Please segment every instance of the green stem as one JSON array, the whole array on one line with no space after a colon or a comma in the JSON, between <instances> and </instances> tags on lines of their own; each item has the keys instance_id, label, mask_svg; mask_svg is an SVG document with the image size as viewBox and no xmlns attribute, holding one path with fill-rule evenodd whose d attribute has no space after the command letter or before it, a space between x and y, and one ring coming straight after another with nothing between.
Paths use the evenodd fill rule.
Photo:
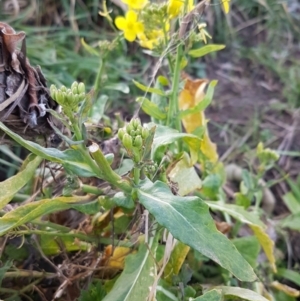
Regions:
<instances>
[{"instance_id":1,"label":"green stem","mask_svg":"<svg viewBox=\"0 0 300 301\"><path fill-rule=\"evenodd\" d=\"M34 234L38 235L60 237L71 238L75 239L76 238L81 240L84 241L98 244L100 242L103 244L108 245L114 243L114 245L124 246L131 247L133 243L127 242L123 242L116 239L116 240L112 241L112 239L103 237L87 235L79 233L74 233L70 232L66 233L62 232L47 231L37 230L21 230L19 231L12 231L11 234L18 235L30 235Z\"/></svg>"},{"instance_id":2,"label":"green stem","mask_svg":"<svg viewBox=\"0 0 300 301\"><path fill-rule=\"evenodd\" d=\"M81 189L83 192L97 195L103 195L104 193L104 191L103 190L96 187L90 185L82 184L81 187Z\"/></svg>"},{"instance_id":3,"label":"green stem","mask_svg":"<svg viewBox=\"0 0 300 301\"><path fill-rule=\"evenodd\" d=\"M179 110L178 101L179 80L180 74L180 67L182 55L182 46L180 43L177 48L177 51L175 65L173 77L172 88L172 92L171 99L169 105L169 109L167 119L167 123L169 126L173 126L180 132L182 131L180 118L179 120L178 115ZM174 123L171 121L175 119Z\"/></svg>"},{"instance_id":4,"label":"green stem","mask_svg":"<svg viewBox=\"0 0 300 301\"><path fill-rule=\"evenodd\" d=\"M94 86L95 94L96 98L97 98L100 91L100 89L102 81L102 76L104 69L104 59L102 58L100 58L100 62L98 71L95 82Z\"/></svg>"},{"instance_id":5,"label":"green stem","mask_svg":"<svg viewBox=\"0 0 300 301\"><path fill-rule=\"evenodd\" d=\"M31 271L23 270L17 270L19 271L7 272L4 274L4 278L18 278L22 277L39 278L54 278L58 276L58 275L54 273L50 273L44 272L35 271L29 270Z\"/></svg>"},{"instance_id":6,"label":"green stem","mask_svg":"<svg viewBox=\"0 0 300 301\"><path fill-rule=\"evenodd\" d=\"M134 167L134 182L137 186L138 185L140 178L140 168L138 167Z\"/></svg>"},{"instance_id":7,"label":"green stem","mask_svg":"<svg viewBox=\"0 0 300 301\"><path fill-rule=\"evenodd\" d=\"M119 188L125 192L127 193L131 193L132 189L130 183L122 179L118 174L113 171L110 165L106 159L104 155L100 149L98 144L94 143L89 147L89 150L98 167L101 172L101 175L103 179L107 181L111 184Z\"/></svg>"}]
</instances>

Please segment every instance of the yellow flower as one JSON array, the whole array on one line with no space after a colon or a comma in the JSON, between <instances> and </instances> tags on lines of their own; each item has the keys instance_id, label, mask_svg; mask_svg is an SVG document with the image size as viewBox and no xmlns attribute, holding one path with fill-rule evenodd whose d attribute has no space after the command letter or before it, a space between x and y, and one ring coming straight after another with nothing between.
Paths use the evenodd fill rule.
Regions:
<instances>
[{"instance_id":1,"label":"yellow flower","mask_svg":"<svg viewBox=\"0 0 300 301\"><path fill-rule=\"evenodd\" d=\"M126 4L127 4L130 9L140 10L144 8L148 1L149 0L123 0L121 1L125 3Z\"/></svg>"},{"instance_id":2,"label":"yellow flower","mask_svg":"<svg viewBox=\"0 0 300 301\"><path fill-rule=\"evenodd\" d=\"M126 40L132 42L136 39L137 35L143 33L144 29L143 23L139 22L138 23L138 18L137 14L133 11L130 10L126 13L125 18L121 16L118 16L115 20L116 27L124 32L124 36Z\"/></svg>"},{"instance_id":3,"label":"yellow flower","mask_svg":"<svg viewBox=\"0 0 300 301\"><path fill-rule=\"evenodd\" d=\"M230 0L221 0L224 11L226 14L229 12L230 8L230 3L229 5Z\"/></svg>"},{"instance_id":4,"label":"yellow flower","mask_svg":"<svg viewBox=\"0 0 300 301\"><path fill-rule=\"evenodd\" d=\"M169 16L171 19L176 17L179 15L183 8L185 3L185 0L169 0L168 8L168 12ZM188 12L192 10L193 8L193 0L188 0Z\"/></svg>"}]
</instances>

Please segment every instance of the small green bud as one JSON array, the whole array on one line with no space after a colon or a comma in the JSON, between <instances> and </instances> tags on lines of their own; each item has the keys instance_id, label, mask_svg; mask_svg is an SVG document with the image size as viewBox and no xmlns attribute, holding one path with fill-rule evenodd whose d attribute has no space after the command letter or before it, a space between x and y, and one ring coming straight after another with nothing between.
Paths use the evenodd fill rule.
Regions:
<instances>
[{"instance_id":1,"label":"small green bud","mask_svg":"<svg viewBox=\"0 0 300 301\"><path fill-rule=\"evenodd\" d=\"M135 137L133 145L137 148L141 148L143 144L143 140L141 136L139 135Z\"/></svg>"},{"instance_id":2,"label":"small green bud","mask_svg":"<svg viewBox=\"0 0 300 301\"><path fill-rule=\"evenodd\" d=\"M140 125L141 127L141 124L140 119L136 118L137 119L134 119L131 121L135 129L137 129Z\"/></svg>"},{"instance_id":3,"label":"small green bud","mask_svg":"<svg viewBox=\"0 0 300 301\"><path fill-rule=\"evenodd\" d=\"M131 130L129 134L133 137L137 136L136 135L136 131L135 130Z\"/></svg>"},{"instance_id":4,"label":"small green bud","mask_svg":"<svg viewBox=\"0 0 300 301\"><path fill-rule=\"evenodd\" d=\"M129 135L133 129L134 130L133 124L131 123L130 123L126 125L126 130Z\"/></svg>"},{"instance_id":5,"label":"small green bud","mask_svg":"<svg viewBox=\"0 0 300 301\"><path fill-rule=\"evenodd\" d=\"M50 91L50 95L52 99L56 100L56 96L57 90L53 90L55 89L51 90Z\"/></svg>"},{"instance_id":6,"label":"small green bud","mask_svg":"<svg viewBox=\"0 0 300 301\"><path fill-rule=\"evenodd\" d=\"M142 129L143 128L138 127L135 132L137 136L138 135L141 135Z\"/></svg>"},{"instance_id":7,"label":"small green bud","mask_svg":"<svg viewBox=\"0 0 300 301\"><path fill-rule=\"evenodd\" d=\"M143 139L146 139L149 135L149 130L146 128L142 128L142 130L141 135Z\"/></svg>"},{"instance_id":8,"label":"small green bud","mask_svg":"<svg viewBox=\"0 0 300 301\"><path fill-rule=\"evenodd\" d=\"M78 84L78 92L79 94L84 93L85 95L86 91L85 88L85 84L81 82Z\"/></svg>"},{"instance_id":9,"label":"small green bud","mask_svg":"<svg viewBox=\"0 0 300 301\"><path fill-rule=\"evenodd\" d=\"M59 89L63 92L66 92L67 90L67 89L64 85Z\"/></svg>"},{"instance_id":10,"label":"small green bud","mask_svg":"<svg viewBox=\"0 0 300 301\"><path fill-rule=\"evenodd\" d=\"M72 83L74 84L71 85L71 89L74 94L78 94L78 82L76 81Z\"/></svg>"},{"instance_id":11,"label":"small green bud","mask_svg":"<svg viewBox=\"0 0 300 301\"><path fill-rule=\"evenodd\" d=\"M57 90L56 86L52 84L50 87L50 94L51 98L55 99L55 93Z\"/></svg>"},{"instance_id":12,"label":"small green bud","mask_svg":"<svg viewBox=\"0 0 300 301\"><path fill-rule=\"evenodd\" d=\"M74 95L73 93L73 99L76 104L78 104L80 101L80 96L78 94Z\"/></svg>"},{"instance_id":13,"label":"small green bud","mask_svg":"<svg viewBox=\"0 0 300 301\"><path fill-rule=\"evenodd\" d=\"M55 94L55 98L57 102L61 105L63 105L65 101L66 97L66 93L64 92L62 92L58 90Z\"/></svg>"},{"instance_id":14,"label":"small green bud","mask_svg":"<svg viewBox=\"0 0 300 301\"><path fill-rule=\"evenodd\" d=\"M71 91L74 95L78 95L78 92L77 87L73 87L72 86Z\"/></svg>"},{"instance_id":15,"label":"small green bud","mask_svg":"<svg viewBox=\"0 0 300 301\"><path fill-rule=\"evenodd\" d=\"M86 94L84 93L80 93L79 96L79 101L83 101L85 98Z\"/></svg>"},{"instance_id":16,"label":"small green bud","mask_svg":"<svg viewBox=\"0 0 300 301\"><path fill-rule=\"evenodd\" d=\"M120 128L118 132L118 136L119 140L121 140L122 142L123 137L126 132L124 128Z\"/></svg>"},{"instance_id":17,"label":"small green bud","mask_svg":"<svg viewBox=\"0 0 300 301\"><path fill-rule=\"evenodd\" d=\"M132 142L133 144L132 138L129 134L125 133L123 137L122 142L125 148L127 149L131 149L132 147Z\"/></svg>"},{"instance_id":18,"label":"small green bud","mask_svg":"<svg viewBox=\"0 0 300 301\"><path fill-rule=\"evenodd\" d=\"M70 91L68 92L67 93L67 100L69 104L70 102L70 104L74 102L74 96L72 92Z\"/></svg>"}]
</instances>

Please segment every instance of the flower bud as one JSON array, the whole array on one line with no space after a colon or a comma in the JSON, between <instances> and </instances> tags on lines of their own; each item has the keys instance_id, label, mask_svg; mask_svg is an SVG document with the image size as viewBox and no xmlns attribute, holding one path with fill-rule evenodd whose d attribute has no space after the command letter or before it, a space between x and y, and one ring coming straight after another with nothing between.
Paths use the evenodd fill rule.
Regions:
<instances>
[{"instance_id":1,"label":"flower bud","mask_svg":"<svg viewBox=\"0 0 300 301\"><path fill-rule=\"evenodd\" d=\"M125 133L123 137L122 142L125 148L127 149L131 149L132 147L132 142L133 144L132 138L129 134Z\"/></svg>"},{"instance_id":2,"label":"flower bud","mask_svg":"<svg viewBox=\"0 0 300 301\"><path fill-rule=\"evenodd\" d=\"M135 129L137 129L140 125L141 127L141 124L140 119L136 118L136 119L131 120L132 123Z\"/></svg>"},{"instance_id":3,"label":"flower bud","mask_svg":"<svg viewBox=\"0 0 300 301\"><path fill-rule=\"evenodd\" d=\"M57 90L54 94L54 99L61 105L63 105L65 101L65 92L62 92L58 90L58 92Z\"/></svg>"},{"instance_id":4,"label":"flower bud","mask_svg":"<svg viewBox=\"0 0 300 301\"><path fill-rule=\"evenodd\" d=\"M71 85L71 89L73 94L78 94L78 82L76 81L72 83L74 84Z\"/></svg>"},{"instance_id":5,"label":"flower bud","mask_svg":"<svg viewBox=\"0 0 300 301\"><path fill-rule=\"evenodd\" d=\"M66 92L67 90L67 89L64 85L59 89L63 92Z\"/></svg>"},{"instance_id":6,"label":"flower bud","mask_svg":"<svg viewBox=\"0 0 300 301\"><path fill-rule=\"evenodd\" d=\"M136 135L136 131L135 130L131 130L129 134L133 137L137 136Z\"/></svg>"},{"instance_id":7,"label":"flower bud","mask_svg":"<svg viewBox=\"0 0 300 301\"><path fill-rule=\"evenodd\" d=\"M86 91L85 88L85 84L81 82L78 84L78 92L79 94L84 93L84 95Z\"/></svg>"},{"instance_id":8,"label":"flower bud","mask_svg":"<svg viewBox=\"0 0 300 301\"><path fill-rule=\"evenodd\" d=\"M83 101L85 99L86 95L85 93L80 93L79 96L79 101Z\"/></svg>"},{"instance_id":9,"label":"flower bud","mask_svg":"<svg viewBox=\"0 0 300 301\"><path fill-rule=\"evenodd\" d=\"M146 128L142 128L142 130L141 135L143 139L146 139L149 135L149 130Z\"/></svg>"},{"instance_id":10,"label":"flower bud","mask_svg":"<svg viewBox=\"0 0 300 301\"><path fill-rule=\"evenodd\" d=\"M51 98L55 99L55 93L57 90L56 86L52 84L50 87L50 94Z\"/></svg>"},{"instance_id":11,"label":"flower bud","mask_svg":"<svg viewBox=\"0 0 300 301\"><path fill-rule=\"evenodd\" d=\"M67 100L69 104L70 102L70 104L74 102L74 96L72 92L70 91L68 92L67 93Z\"/></svg>"},{"instance_id":12,"label":"flower bud","mask_svg":"<svg viewBox=\"0 0 300 301\"><path fill-rule=\"evenodd\" d=\"M135 137L133 145L137 148L141 148L143 144L143 140L141 136L139 135Z\"/></svg>"},{"instance_id":13,"label":"flower bud","mask_svg":"<svg viewBox=\"0 0 300 301\"><path fill-rule=\"evenodd\" d=\"M119 140L121 140L122 142L123 137L126 132L124 128L120 128L118 132L118 136Z\"/></svg>"},{"instance_id":14,"label":"flower bud","mask_svg":"<svg viewBox=\"0 0 300 301\"><path fill-rule=\"evenodd\" d=\"M132 124L133 123L130 123L126 125L126 130L129 135L133 129L134 131L134 128Z\"/></svg>"},{"instance_id":15,"label":"flower bud","mask_svg":"<svg viewBox=\"0 0 300 301\"><path fill-rule=\"evenodd\" d=\"M142 135L141 134L142 130L141 132L142 128L138 127L135 132L136 136L138 135Z\"/></svg>"}]
</instances>

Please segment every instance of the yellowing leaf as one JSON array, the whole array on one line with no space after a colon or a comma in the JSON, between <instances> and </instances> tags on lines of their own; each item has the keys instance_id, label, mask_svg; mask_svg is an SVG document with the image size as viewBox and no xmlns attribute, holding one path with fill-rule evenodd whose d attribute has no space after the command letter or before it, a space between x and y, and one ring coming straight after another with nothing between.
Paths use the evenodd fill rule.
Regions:
<instances>
[{"instance_id":1,"label":"yellowing leaf","mask_svg":"<svg viewBox=\"0 0 300 301\"><path fill-rule=\"evenodd\" d=\"M275 272L276 274L277 270L275 262L275 258L273 253L274 247L274 243L271 239L265 232L263 228L257 225L251 224L249 224L249 225L253 231L260 243L271 265L274 272Z\"/></svg>"},{"instance_id":2,"label":"yellowing leaf","mask_svg":"<svg viewBox=\"0 0 300 301\"><path fill-rule=\"evenodd\" d=\"M293 297L297 297L296 298L300 296L300 291L293 288L289 286L282 284L277 281L275 281L271 283L271 285L272 287L283 292L289 296Z\"/></svg>"},{"instance_id":3,"label":"yellowing leaf","mask_svg":"<svg viewBox=\"0 0 300 301\"><path fill-rule=\"evenodd\" d=\"M253 231L264 251L272 267L274 272L278 272L277 271L275 263L275 258L273 253L274 249L274 243L265 231L265 226L259 218L255 213L246 211L243 207L229 204L223 204L219 202L211 202L207 201L208 206L213 210L221 211L228 214L232 216L243 223L248 224Z\"/></svg>"},{"instance_id":4,"label":"yellowing leaf","mask_svg":"<svg viewBox=\"0 0 300 301\"><path fill-rule=\"evenodd\" d=\"M131 249L127 247L116 247L113 252L113 254L112 253L112 246L110 244L105 250L105 254L109 256L107 266L114 268L123 269L124 267L124 261L127 255L131 253Z\"/></svg>"},{"instance_id":5,"label":"yellowing leaf","mask_svg":"<svg viewBox=\"0 0 300 301\"><path fill-rule=\"evenodd\" d=\"M202 111L183 116L182 120L184 127L187 133L192 133L198 129L196 128L202 127L206 128L204 133L202 141L200 143L200 149L203 154L214 164L218 159L218 155L216 149L216 144L212 143L209 137L208 131L206 127L207 122L205 118L204 111L200 110ZM187 76L184 88L179 95L179 107L181 111L187 110L193 108L203 101L205 97L205 93L204 91L208 83L208 80L202 79L193 80L188 77Z\"/></svg>"},{"instance_id":6,"label":"yellowing leaf","mask_svg":"<svg viewBox=\"0 0 300 301\"><path fill-rule=\"evenodd\" d=\"M178 194L182 196L184 196L196 190L196 189L200 189L202 185L202 182L194 168L193 164L191 164L191 160L186 152L185 154L184 152L183 156L170 167L170 172L168 173L168 177L169 177L171 181L177 183L178 187Z\"/></svg>"},{"instance_id":7,"label":"yellowing leaf","mask_svg":"<svg viewBox=\"0 0 300 301\"><path fill-rule=\"evenodd\" d=\"M172 253L164 272L164 279L170 283L172 283L173 277L173 275L178 275L179 272L181 268L190 249L190 247L186 245L179 241L178 241Z\"/></svg>"}]
</instances>

